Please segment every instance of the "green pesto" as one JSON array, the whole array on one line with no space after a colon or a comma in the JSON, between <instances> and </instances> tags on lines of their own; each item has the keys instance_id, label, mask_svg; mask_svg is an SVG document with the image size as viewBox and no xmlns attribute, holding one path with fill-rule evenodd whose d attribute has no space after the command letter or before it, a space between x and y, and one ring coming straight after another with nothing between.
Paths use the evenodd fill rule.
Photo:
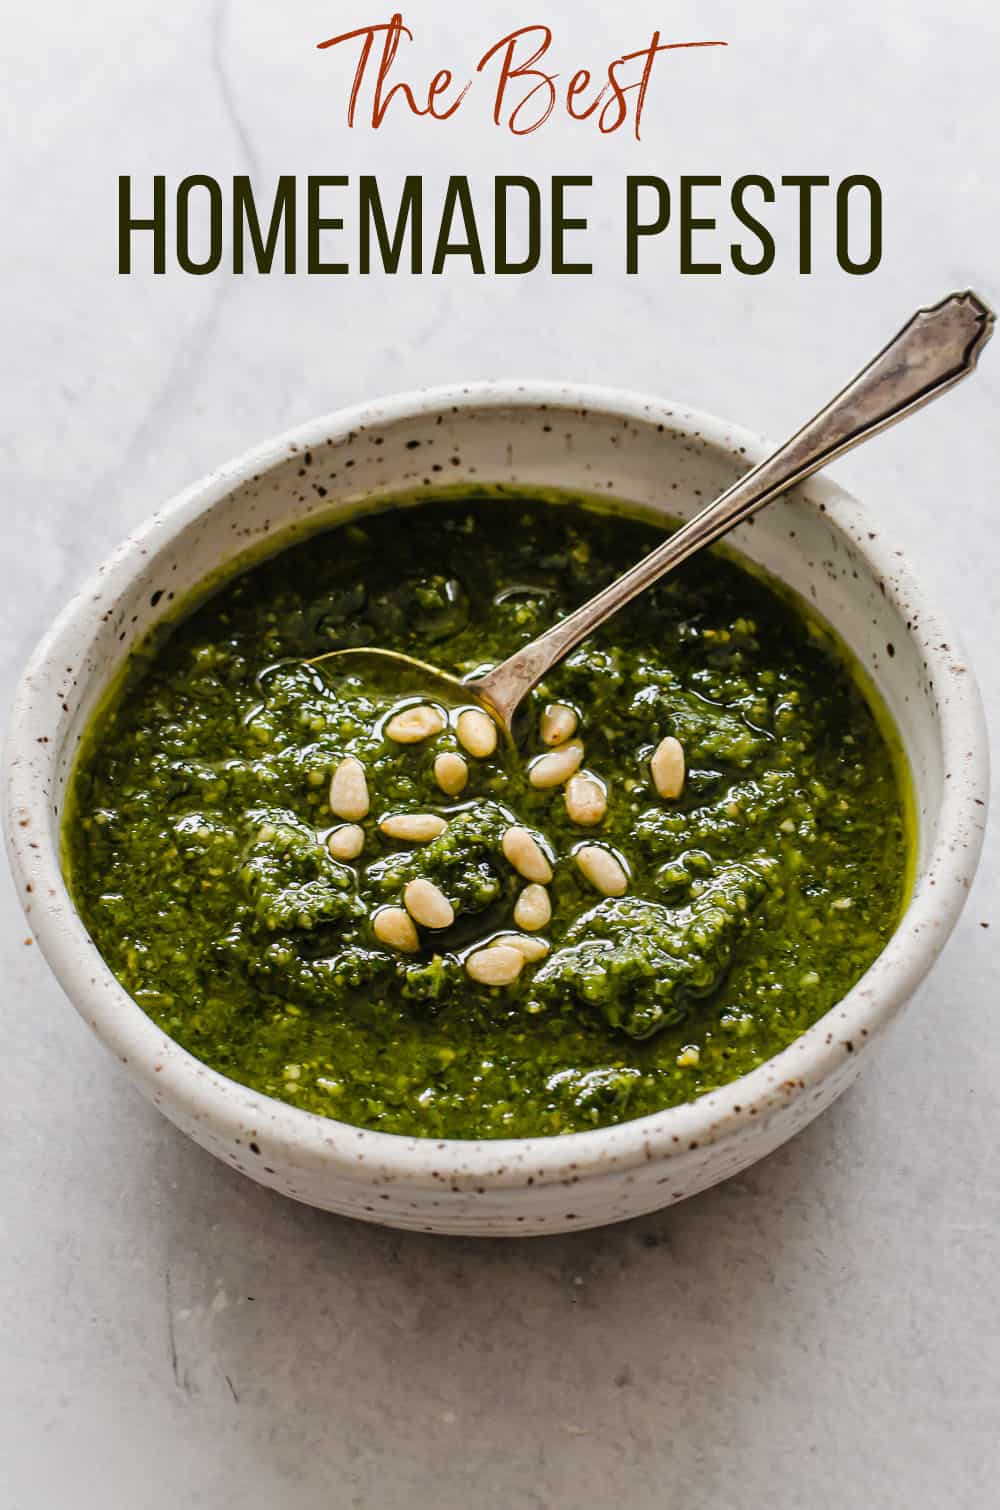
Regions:
<instances>
[{"instance_id":1,"label":"green pesto","mask_svg":"<svg viewBox=\"0 0 1000 1510\"><path fill-rule=\"evenodd\" d=\"M615 1123L690 1099L759 1065L791 1042L841 998L881 951L899 915L907 869L905 802L889 742L834 639L782 593L726 555L706 553L649 593L574 653L532 697L523 749L475 761L461 797L446 799L432 777L434 755L460 748L451 729L418 746L394 746L381 729L400 692L322 673L301 660L340 647L380 643L464 673L505 656L604 585L661 538L656 525L577 507L509 498L437 501L422 508L373 514L294 545L240 575L136 654L121 689L97 721L78 765L65 830L65 861L75 899L99 949L130 994L166 1032L207 1063L264 1093L352 1123L395 1133L466 1137L548 1135ZM554 859L549 955L503 989L473 985L463 965L470 948L511 929L520 880L501 854L502 835L513 820L531 829ZM525 779L543 705L558 699L578 709L588 768L608 783L608 814L596 830L570 823L561 791L536 791ZM370 919L417 875L431 878L453 902L455 924L406 957L380 946ZM364 762L371 796L364 853L350 865L330 857L329 778L347 753ZM601 899L571 859L581 841L610 844L628 865L627 896ZM667 733L683 742L689 770L682 798L664 802L650 780L649 757ZM390 811L440 813L449 828L427 845L385 839L377 824Z\"/></svg>"}]
</instances>

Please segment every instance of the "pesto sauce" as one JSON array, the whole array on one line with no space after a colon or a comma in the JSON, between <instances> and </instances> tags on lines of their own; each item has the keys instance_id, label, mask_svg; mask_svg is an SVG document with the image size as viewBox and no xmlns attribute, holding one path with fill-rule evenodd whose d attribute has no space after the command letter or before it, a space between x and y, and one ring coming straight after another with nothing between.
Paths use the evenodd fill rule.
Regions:
<instances>
[{"instance_id":1,"label":"pesto sauce","mask_svg":"<svg viewBox=\"0 0 1000 1510\"><path fill-rule=\"evenodd\" d=\"M438 1137L548 1136L617 1122L688 1100L757 1066L793 1041L841 997L881 951L899 915L908 863L903 799L887 740L833 638L763 579L717 551L700 555L586 641L529 699L526 745L470 764L471 781L458 798L446 798L431 773L435 754L460 748L452 728L420 745L394 745L381 731L397 693L303 665L302 658L366 643L402 650L462 674L500 660L606 584L663 538L657 526L572 505L506 498L448 501L369 515L291 547L233 580L135 655L121 689L97 722L78 764L65 831L66 867L77 904L102 955L133 998L171 1037L224 1074L294 1105L372 1129ZM532 830L555 859L548 955L504 989L474 985L463 965L471 946L514 928L510 916L522 882L501 854L502 833L514 821ZM536 791L525 778L543 706L556 700L578 710L587 766L608 784L608 814L596 830L570 823L561 790ZM418 875L434 881L454 905L455 924L408 957L380 945L370 917ZM362 855L348 865L328 853L330 775L348 753L364 762L371 798ZM628 895L602 899L571 859L581 842L608 844L626 861ZM661 800L650 778L649 757L667 733L684 744L688 776L680 799ZM388 812L436 812L449 827L428 845L387 840L377 825Z\"/></svg>"}]
</instances>

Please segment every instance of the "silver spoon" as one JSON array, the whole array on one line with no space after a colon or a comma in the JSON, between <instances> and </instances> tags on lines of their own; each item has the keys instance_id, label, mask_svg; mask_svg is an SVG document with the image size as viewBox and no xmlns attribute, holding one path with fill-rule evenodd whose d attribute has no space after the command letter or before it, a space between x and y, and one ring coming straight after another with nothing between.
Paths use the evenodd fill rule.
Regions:
<instances>
[{"instance_id":1,"label":"silver spoon","mask_svg":"<svg viewBox=\"0 0 1000 1510\"><path fill-rule=\"evenodd\" d=\"M510 738L514 715L525 696L584 639L648 587L818 469L946 391L974 370L980 353L991 336L995 318L991 309L972 291L951 294L936 305L918 311L883 350L839 394L772 455L749 472L613 583L484 675L466 681L406 654L373 647L339 650L316 657L310 662L346 673L357 671L377 676L379 670L405 676L414 693L434 695L451 704L480 704Z\"/></svg>"}]
</instances>

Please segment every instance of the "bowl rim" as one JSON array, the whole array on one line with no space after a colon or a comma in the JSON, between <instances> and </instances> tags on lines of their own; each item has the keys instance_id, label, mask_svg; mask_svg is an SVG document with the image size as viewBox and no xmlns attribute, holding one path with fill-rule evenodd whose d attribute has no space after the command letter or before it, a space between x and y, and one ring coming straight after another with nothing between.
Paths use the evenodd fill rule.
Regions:
<instances>
[{"instance_id":1,"label":"bowl rim","mask_svg":"<svg viewBox=\"0 0 1000 1510\"><path fill-rule=\"evenodd\" d=\"M720 1143L768 1119L814 1089L882 1031L930 969L961 913L981 850L988 794L988 745L980 694L960 642L929 601L898 548L890 548L856 497L825 477L812 477L798 492L805 505L817 507L865 560L902 617L939 691L939 732L946 779L925 872L885 949L850 991L791 1045L746 1075L680 1105L609 1127L555 1136L475 1140L416 1137L358 1128L258 1093L210 1068L164 1034L116 980L90 938L63 879L48 797L61 751L57 742L40 741L51 722L52 688L90 643L100 611L94 601L122 592L173 536L244 483L285 461L292 450L446 411L459 416L481 410L561 411L660 426L754 463L771 449L758 434L686 405L615 387L521 379L448 385L410 391L336 410L286 430L208 473L136 527L63 609L34 650L16 691L4 752L4 827L17 889L39 947L76 1009L155 1103L231 1144L239 1144L300 1169L322 1169L344 1179L440 1189L443 1168L453 1189L492 1188L565 1182Z\"/></svg>"}]
</instances>

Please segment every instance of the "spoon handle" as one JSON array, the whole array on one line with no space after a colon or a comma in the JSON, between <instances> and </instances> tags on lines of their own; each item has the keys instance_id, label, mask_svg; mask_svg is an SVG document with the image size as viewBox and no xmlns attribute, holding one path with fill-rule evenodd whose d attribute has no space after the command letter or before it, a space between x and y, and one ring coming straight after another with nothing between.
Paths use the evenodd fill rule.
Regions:
<instances>
[{"instance_id":1,"label":"spoon handle","mask_svg":"<svg viewBox=\"0 0 1000 1510\"><path fill-rule=\"evenodd\" d=\"M994 327L994 313L975 293L954 293L932 307L919 310L884 349L840 393L772 455L754 468L617 580L478 681L475 688L508 729L518 703L556 663L622 607L664 575L824 465L952 387L972 371Z\"/></svg>"}]
</instances>

